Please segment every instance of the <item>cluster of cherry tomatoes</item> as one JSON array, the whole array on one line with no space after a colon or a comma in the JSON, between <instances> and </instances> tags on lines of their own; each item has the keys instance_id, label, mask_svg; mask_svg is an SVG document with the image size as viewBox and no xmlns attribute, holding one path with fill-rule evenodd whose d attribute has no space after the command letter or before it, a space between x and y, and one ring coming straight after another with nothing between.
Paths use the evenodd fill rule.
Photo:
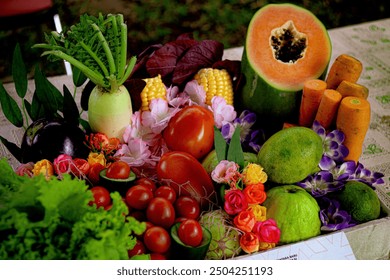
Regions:
<instances>
[{"instance_id":1,"label":"cluster of cherry tomatoes","mask_svg":"<svg viewBox=\"0 0 390 280\"><path fill-rule=\"evenodd\" d=\"M174 188L167 185L159 184L148 178L137 178L127 191L123 199L129 209L129 214L138 220L146 223L146 230L141 236L137 236L137 242L134 248L129 251L129 257L136 255L148 253L152 259L165 259L169 258L170 251L172 240L170 234L170 229L175 223L180 223L177 233L181 241L186 245L195 247L200 245L202 241L202 229L198 221L201 211L199 202L194 198L190 196L178 196ZM106 172L107 178L120 179L127 179L131 171L129 165L121 161L117 161L110 164ZM93 202L98 206L108 210L111 205L111 200L109 191L105 188L101 186L95 186L91 188L94 198Z\"/></svg>"}]
</instances>

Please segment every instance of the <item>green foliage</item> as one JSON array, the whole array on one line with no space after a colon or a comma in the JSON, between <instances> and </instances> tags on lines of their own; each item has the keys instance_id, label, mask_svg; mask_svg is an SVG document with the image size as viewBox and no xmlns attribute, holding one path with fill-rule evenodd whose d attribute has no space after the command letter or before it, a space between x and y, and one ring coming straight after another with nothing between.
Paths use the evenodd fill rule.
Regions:
<instances>
[{"instance_id":1,"label":"green foliage","mask_svg":"<svg viewBox=\"0 0 390 280\"><path fill-rule=\"evenodd\" d=\"M83 180L73 179L68 174L61 180L54 178L46 180L44 176L36 176L32 178L17 175L9 165L5 159L0 159L0 259L28 259L32 260L55 259L101 259L105 260L128 259L127 251L135 245L136 240L132 233L141 234L145 229L146 225L137 221L133 218L126 218L124 214L128 213L127 207L117 192L111 195L113 202L112 208L108 211L88 204L94 197Z\"/></svg>"}]
</instances>

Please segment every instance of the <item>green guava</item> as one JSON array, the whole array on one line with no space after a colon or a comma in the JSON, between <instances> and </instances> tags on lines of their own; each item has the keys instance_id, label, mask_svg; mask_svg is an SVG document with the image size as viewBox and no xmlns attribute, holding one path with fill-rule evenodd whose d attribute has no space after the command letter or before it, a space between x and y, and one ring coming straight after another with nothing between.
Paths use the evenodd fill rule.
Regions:
<instances>
[{"instance_id":1,"label":"green guava","mask_svg":"<svg viewBox=\"0 0 390 280\"><path fill-rule=\"evenodd\" d=\"M279 244L284 244L291 243L307 239L319 235L321 232L321 221L319 215L320 208L317 202L307 191L300 187L295 185L285 185L272 188L267 191L267 198L263 204L267 209L267 219L271 218L275 220L281 232Z\"/></svg>"},{"instance_id":2,"label":"green guava","mask_svg":"<svg viewBox=\"0 0 390 280\"><path fill-rule=\"evenodd\" d=\"M283 129L272 135L264 144L261 148L258 154L258 162L264 169L268 176L268 181L278 184L292 184L301 181L309 175L315 172L323 154L323 146L321 137L312 130L305 127L290 127L292 128Z\"/></svg>"}]
</instances>

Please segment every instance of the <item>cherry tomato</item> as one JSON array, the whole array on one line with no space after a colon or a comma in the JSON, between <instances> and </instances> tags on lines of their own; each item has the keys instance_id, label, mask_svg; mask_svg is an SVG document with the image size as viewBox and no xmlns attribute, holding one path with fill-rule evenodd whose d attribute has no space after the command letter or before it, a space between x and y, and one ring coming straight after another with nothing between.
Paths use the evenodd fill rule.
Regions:
<instances>
[{"instance_id":1,"label":"cherry tomato","mask_svg":"<svg viewBox=\"0 0 390 280\"><path fill-rule=\"evenodd\" d=\"M211 111L198 105L192 105L184 108L174 115L169 122L167 127L163 132L163 137L169 149L173 151L180 151L187 152L199 160L210 152L214 143L214 118Z\"/></svg>"},{"instance_id":2,"label":"cherry tomato","mask_svg":"<svg viewBox=\"0 0 390 280\"><path fill-rule=\"evenodd\" d=\"M154 181L150 179L145 177L142 177L138 179L135 182L135 184L140 185L146 186L150 188L153 193L156 189L157 188L155 183Z\"/></svg>"},{"instance_id":3,"label":"cherry tomato","mask_svg":"<svg viewBox=\"0 0 390 280\"><path fill-rule=\"evenodd\" d=\"M152 192L148 187L140 185L136 185L129 188L125 196L125 200L128 206L134 209L142 210L146 208L153 197L153 193Z\"/></svg>"},{"instance_id":4,"label":"cherry tomato","mask_svg":"<svg viewBox=\"0 0 390 280\"><path fill-rule=\"evenodd\" d=\"M178 198L177 199L174 204L175 212L177 217L183 217L189 219L198 219L200 214L200 207L198 202L194 198L187 196L182 196Z\"/></svg>"},{"instance_id":5,"label":"cherry tomato","mask_svg":"<svg viewBox=\"0 0 390 280\"><path fill-rule=\"evenodd\" d=\"M89 202L89 206L94 204L98 207L96 208L102 207L106 209L107 208L111 205L111 199L109 191L105 188L100 186L96 186L89 189L92 191L94 199L94 201Z\"/></svg>"},{"instance_id":6,"label":"cherry tomato","mask_svg":"<svg viewBox=\"0 0 390 280\"><path fill-rule=\"evenodd\" d=\"M162 254L168 251L170 247L171 243L171 241L169 233L163 228L158 226L154 226L148 229L147 229L144 235L144 243L147 248L148 249L152 252L154 253L158 253Z\"/></svg>"},{"instance_id":7,"label":"cherry tomato","mask_svg":"<svg viewBox=\"0 0 390 280\"><path fill-rule=\"evenodd\" d=\"M129 177L130 173L130 166L125 162L121 161L117 161L112 163L111 163L107 169L106 174L106 175L108 178L117 179L126 179Z\"/></svg>"},{"instance_id":8,"label":"cherry tomato","mask_svg":"<svg viewBox=\"0 0 390 280\"><path fill-rule=\"evenodd\" d=\"M152 199L147 207L146 212L146 216L148 221L149 221L155 225L160 226L167 229L172 226L175 220L175 213L173 205L166 199L161 197L156 197Z\"/></svg>"},{"instance_id":9,"label":"cherry tomato","mask_svg":"<svg viewBox=\"0 0 390 280\"><path fill-rule=\"evenodd\" d=\"M182 222L179 227L178 230L178 235L180 239L184 244L189 246L196 247L200 245L202 241L203 235L201 225L197 221L192 219L188 219L188 220Z\"/></svg>"},{"instance_id":10,"label":"cherry tomato","mask_svg":"<svg viewBox=\"0 0 390 280\"><path fill-rule=\"evenodd\" d=\"M157 197L161 197L165 198L173 204L175 202L176 198L176 193L174 188L170 186L166 186L165 185L163 186L158 187L154 193L154 196Z\"/></svg>"},{"instance_id":11,"label":"cherry tomato","mask_svg":"<svg viewBox=\"0 0 390 280\"><path fill-rule=\"evenodd\" d=\"M138 239L137 240L135 246L130 250L128 250L128 254L129 258L130 258L136 255L145 254L146 252L146 248L142 241Z\"/></svg>"},{"instance_id":12,"label":"cherry tomato","mask_svg":"<svg viewBox=\"0 0 390 280\"><path fill-rule=\"evenodd\" d=\"M169 182L169 185L175 189L177 195L181 196L182 195L191 196L198 200L201 205L200 207L208 210L211 202L216 202L216 194L213 183L210 176L199 161L188 153L175 151L176 152L170 152L163 154L157 166L157 173L158 179L162 182Z\"/></svg>"},{"instance_id":13,"label":"cherry tomato","mask_svg":"<svg viewBox=\"0 0 390 280\"><path fill-rule=\"evenodd\" d=\"M91 182L94 185L98 184L100 179L100 177L99 173L105 168L102 164L98 163L96 163L91 166L90 167L88 174L88 178Z\"/></svg>"},{"instance_id":14,"label":"cherry tomato","mask_svg":"<svg viewBox=\"0 0 390 280\"><path fill-rule=\"evenodd\" d=\"M151 253L150 255L150 259L153 260L165 260L167 259L166 256L162 255L164 254L155 253Z\"/></svg>"}]
</instances>

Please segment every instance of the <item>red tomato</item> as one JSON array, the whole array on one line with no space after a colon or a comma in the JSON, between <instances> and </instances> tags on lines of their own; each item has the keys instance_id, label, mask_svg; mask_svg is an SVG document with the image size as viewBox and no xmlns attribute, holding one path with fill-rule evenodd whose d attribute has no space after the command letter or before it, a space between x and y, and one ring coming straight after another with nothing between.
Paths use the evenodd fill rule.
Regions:
<instances>
[{"instance_id":1,"label":"red tomato","mask_svg":"<svg viewBox=\"0 0 390 280\"><path fill-rule=\"evenodd\" d=\"M200 214L200 208L199 204L194 198L187 196L182 196L178 198L174 204L174 206L175 212L177 217L183 217L189 219L198 219Z\"/></svg>"},{"instance_id":2,"label":"red tomato","mask_svg":"<svg viewBox=\"0 0 390 280\"><path fill-rule=\"evenodd\" d=\"M175 202L176 198L176 193L174 188L170 186L166 186L165 185L163 186L158 187L154 193L154 196L157 197L161 197L165 198L173 204Z\"/></svg>"},{"instance_id":3,"label":"red tomato","mask_svg":"<svg viewBox=\"0 0 390 280\"><path fill-rule=\"evenodd\" d=\"M88 178L91 182L94 185L98 184L100 179L100 175L99 175L101 171L105 168L102 164L98 163L94 163L90 168L88 174Z\"/></svg>"},{"instance_id":4,"label":"red tomato","mask_svg":"<svg viewBox=\"0 0 390 280\"><path fill-rule=\"evenodd\" d=\"M146 186L150 188L153 193L156 189L157 188L155 182L152 180L148 178L144 177L140 178L135 181L135 184L140 185Z\"/></svg>"},{"instance_id":5,"label":"red tomato","mask_svg":"<svg viewBox=\"0 0 390 280\"><path fill-rule=\"evenodd\" d=\"M180 196L184 195L194 197L200 204L201 208L205 209L209 209L210 203L216 202L216 194L213 183L208 173L199 161L188 153L175 151L163 154L157 166L157 175L159 180L163 182L169 182L169 185L175 189L177 195Z\"/></svg>"},{"instance_id":6,"label":"red tomato","mask_svg":"<svg viewBox=\"0 0 390 280\"><path fill-rule=\"evenodd\" d=\"M148 221L149 221L155 225L160 226L167 229L172 226L175 220L175 213L173 205L167 199L160 197L156 197L152 199L147 207L146 212L146 216Z\"/></svg>"},{"instance_id":7,"label":"red tomato","mask_svg":"<svg viewBox=\"0 0 390 280\"><path fill-rule=\"evenodd\" d=\"M200 245L202 241L203 235L201 225L197 221L192 219L188 219L188 220L182 222L179 227L178 230L178 235L180 239L184 244L189 246L196 247Z\"/></svg>"},{"instance_id":8,"label":"red tomato","mask_svg":"<svg viewBox=\"0 0 390 280\"><path fill-rule=\"evenodd\" d=\"M107 208L111 205L111 199L109 191L105 188L100 186L96 186L89 189L91 190L93 194L94 200L89 203L89 205L96 204L97 208L102 207L106 209Z\"/></svg>"},{"instance_id":9,"label":"red tomato","mask_svg":"<svg viewBox=\"0 0 390 280\"><path fill-rule=\"evenodd\" d=\"M128 254L129 258L130 258L136 255L145 254L146 252L146 248L142 241L137 239L135 246L130 250L128 250Z\"/></svg>"},{"instance_id":10,"label":"red tomato","mask_svg":"<svg viewBox=\"0 0 390 280\"><path fill-rule=\"evenodd\" d=\"M112 163L111 163L107 169L106 174L106 175L108 178L117 179L126 179L129 177L130 173L130 166L125 162L121 161L117 161Z\"/></svg>"},{"instance_id":11,"label":"red tomato","mask_svg":"<svg viewBox=\"0 0 390 280\"><path fill-rule=\"evenodd\" d=\"M152 192L148 187L140 185L136 185L129 188L125 196L125 200L128 206L134 209L142 210L146 208L153 197L153 193Z\"/></svg>"},{"instance_id":12,"label":"red tomato","mask_svg":"<svg viewBox=\"0 0 390 280\"><path fill-rule=\"evenodd\" d=\"M163 255L158 253L151 253L150 255L150 259L153 260L165 260L167 259L166 256Z\"/></svg>"},{"instance_id":13,"label":"red tomato","mask_svg":"<svg viewBox=\"0 0 390 280\"><path fill-rule=\"evenodd\" d=\"M192 105L184 108L174 115L169 122L167 127L163 132L163 137L169 149L173 151L181 151L186 152L198 159L202 158L210 152L214 143L214 120L213 115L210 110L197 105Z\"/></svg>"},{"instance_id":14,"label":"red tomato","mask_svg":"<svg viewBox=\"0 0 390 280\"><path fill-rule=\"evenodd\" d=\"M168 251L170 247L171 243L171 241L169 233L163 228L158 226L154 226L148 229L147 229L144 235L144 243L147 248L151 251L155 253L159 253L162 254Z\"/></svg>"}]
</instances>

